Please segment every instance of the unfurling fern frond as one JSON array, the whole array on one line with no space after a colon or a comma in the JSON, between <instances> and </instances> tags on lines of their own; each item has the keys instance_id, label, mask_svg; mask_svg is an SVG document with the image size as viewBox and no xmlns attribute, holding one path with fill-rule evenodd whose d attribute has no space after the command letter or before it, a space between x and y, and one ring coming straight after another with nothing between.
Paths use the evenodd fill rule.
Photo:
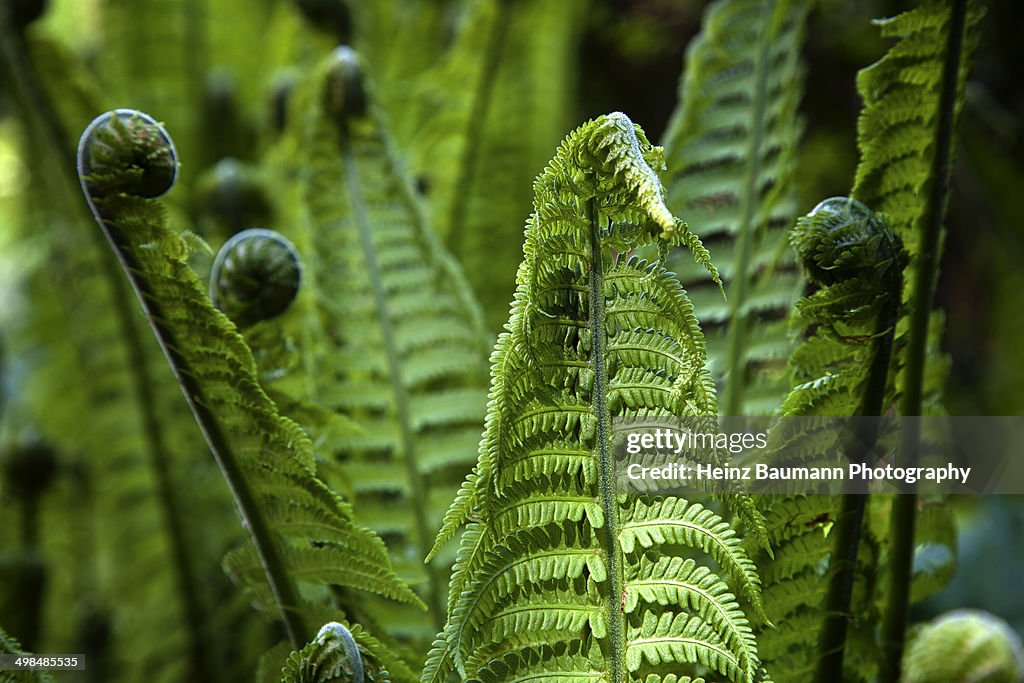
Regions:
<instances>
[{"instance_id":1,"label":"unfurling fern frond","mask_svg":"<svg viewBox=\"0 0 1024 683\"><path fill-rule=\"evenodd\" d=\"M891 357L900 301L905 255L898 239L868 207L850 198L838 197L823 201L794 227L790 238L805 275L816 290L797 302L798 319L808 334L791 359L793 386L783 405L783 416L879 416L896 400ZM763 557L765 608L776 628L759 633L762 655L771 674L784 681L835 680L842 676L848 632L862 635L860 642L873 644L872 622L849 619L850 614L872 615L871 577L878 558L868 551L878 541L865 537L864 519L867 496L850 494L841 498L826 495L765 497L768 536L775 557ZM800 421L780 424L775 433L785 431L787 457L814 458L834 455L817 450L819 430L836 432L834 422L821 425ZM862 430L858 422L858 441L871 447L878 435ZM851 655L848 665L862 661ZM859 456L850 450L845 456L853 459Z\"/></svg>"},{"instance_id":2,"label":"unfurling fern frond","mask_svg":"<svg viewBox=\"0 0 1024 683\"><path fill-rule=\"evenodd\" d=\"M624 253L646 245L692 244L697 258L714 272L698 239L667 209L658 172L663 166L662 154L626 116L617 112L591 121L570 134L534 185L534 211L527 223L525 252L509 322L492 355L492 386L478 463L453 504L437 541L442 543L468 521L451 582L447 625L436 641L422 681L441 681L456 670L463 680L512 681L527 678L583 681L674 680L710 671L729 680L749 683L761 677L756 647L744 608L760 613L759 579L734 529L711 509L681 498L621 494L615 489L611 421L620 418L716 415L717 407L696 315L678 282L659 262L649 263Z\"/></svg>"},{"instance_id":3,"label":"unfurling fern frond","mask_svg":"<svg viewBox=\"0 0 1024 683\"><path fill-rule=\"evenodd\" d=\"M784 364L792 345L783 321L799 292L800 280L786 243L786 233L795 217L794 176L800 127L796 110L802 93L802 70L799 57L807 14L812 3L796 0L720 0L707 9L701 34L689 45L679 104L664 140L669 169L667 181L669 207L700 228L721 270L728 301L722 299L717 286L686 261L685 253L673 258L672 265L689 290L706 335L712 375L724 387L721 408L724 415L768 415L776 413L786 390Z\"/></svg>"},{"instance_id":4,"label":"unfurling fern frond","mask_svg":"<svg viewBox=\"0 0 1024 683\"><path fill-rule=\"evenodd\" d=\"M160 207L147 199L167 190L176 175L177 158L168 134L148 116L127 109L101 115L83 134L79 149L79 171L88 203L125 270L191 408L230 487L253 543L227 556L224 566L261 604L275 608L296 648L306 642L307 608L298 590L323 598L327 587L338 586L378 593L394 599L417 602L415 595L394 575L382 541L354 522L350 508L315 476L310 441L296 423L282 417L257 382L252 354L227 318L213 308L186 261L188 249L184 240L167 229Z\"/></svg>"},{"instance_id":5,"label":"unfurling fern frond","mask_svg":"<svg viewBox=\"0 0 1024 683\"><path fill-rule=\"evenodd\" d=\"M966 683L970 681L985 681L991 683L1017 683L1024 678L1024 647L1018 634L1003 620L984 611L964 609L946 613L924 626L914 635L903 665L905 683Z\"/></svg>"},{"instance_id":6,"label":"unfurling fern frond","mask_svg":"<svg viewBox=\"0 0 1024 683\"><path fill-rule=\"evenodd\" d=\"M321 628L312 642L301 650L290 655L282 672L281 683L363 683L368 679L372 681L387 680L377 676L367 676L361 654L351 632L343 625L337 622L330 622Z\"/></svg>"},{"instance_id":7,"label":"unfurling fern frond","mask_svg":"<svg viewBox=\"0 0 1024 683\"><path fill-rule=\"evenodd\" d=\"M309 401L353 419L363 431L336 441L336 456L353 487L360 519L382 536L391 550L398 573L418 588L431 609L434 624L416 614L377 615L391 632L418 639L425 649L443 622L447 568L453 560L452 553L426 568L423 563L444 512L474 460L486 403L486 345L478 310L458 266L439 245L392 147L359 57L349 47L339 47L295 94L300 111L283 142L284 154L300 162L303 175L288 185L302 214L293 217L289 235L305 257L310 292L304 329L299 335L308 374Z\"/></svg>"},{"instance_id":8,"label":"unfurling fern frond","mask_svg":"<svg viewBox=\"0 0 1024 683\"><path fill-rule=\"evenodd\" d=\"M983 13L976 2L967 2L961 26L954 26L951 3L933 0L893 18L878 21L883 37L900 39L881 60L859 72L856 84L864 104L858 123L858 145L861 155L852 196L881 214L911 255L910 273L904 299L909 303L905 324L928 329L931 307L945 207L944 191L949 179L939 172L940 157L951 159L955 118L963 102L963 89L970 66L970 55L977 41L976 25ZM926 410L939 412L944 360L937 337L928 336L927 366L938 366L939 372L922 370L920 377L930 376L934 382L922 392ZM944 84L943 67L949 51L948 36L951 31L964 31L962 48L956 56L953 82ZM921 387L904 387L905 378L899 379L904 393L922 391ZM944 87L950 90L949 102L941 101Z\"/></svg>"}]
</instances>

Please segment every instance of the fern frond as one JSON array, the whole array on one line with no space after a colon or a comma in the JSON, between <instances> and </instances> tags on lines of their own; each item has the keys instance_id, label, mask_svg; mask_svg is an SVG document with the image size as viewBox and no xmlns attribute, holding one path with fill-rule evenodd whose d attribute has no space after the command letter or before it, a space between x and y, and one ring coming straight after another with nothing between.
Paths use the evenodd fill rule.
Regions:
<instances>
[{"instance_id":1,"label":"fern frond","mask_svg":"<svg viewBox=\"0 0 1024 683\"><path fill-rule=\"evenodd\" d=\"M395 599L417 602L417 598L392 572L383 543L371 533L353 523L350 508L315 477L310 440L297 424L281 416L256 380L254 359L231 323L210 304L198 280L186 262L188 250L182 239L168 230L159 207L147 199L167 190L176 175L177 159L169 136L150 118L133 111L121 110L100 117L83 135L79 153L79 169L86 198L137 293L190 406L228 482L265 574L258 579L247 575L239 577L248 589L260 593L265 578L276 608L294 644L304 643L305 622L297 585L329 586L344 581ZM312 537L287 533L287 524L296 518L326 520L329 530ZM321 569L302 573L295 560L314 558L322 560ZM340 573L334 566L340 553L352 558Z\"/></svg>"},{"instance_id":2,"label":"fern frond","mask_svg":"<svg viewBox=\"0 0 1024 683\"><path fill-rule=\"evenodd\" d=\"M282 674L281 683L362 683L366 680L386 680L386 677L367 676L362 658L352 633L343 624L331 622L322 626L313 641L299 651L291 654L285 664Z\"/></svg>"},{"instance_id":3,"label":"fern frond","mask_svg":"<svg viewBox=\"0 0 1024 683\"><path fill-rule=\"evenodd\" d=\"M363 432L337 440L335 456L351 481L361 520L382 535L392 552L399 575L419 587L436 623L432 625L411 614L390 625L394 632L427 642L443 621L446 567L452 560L451 552L426 568L422 563L431 553L432 534L463 478L471 468L484 415L486 348L478 308L456 263L439 245L394 151L360 59L344 46L325 60L297 95L301 110L284 143L302 163L303 175L293 189L305 215L289 233L306 258L310 297L304 332L309 399L358 423Z\"/></svg>"},{"instance_id":4,"label":"fern frond","mask_svg":"<svg viewBox=\"0 0 1024 683\"><path fill-rule=\"evenodd\" d=\"M230 501L221 489L209 485L212 464L199 456L200 441L153 339L146 337L133 297L101 235L88 225L74 172L73 147L66 131L82 126L95 109L97 85L72 63L64 47L41 38L24 45L27 53L18 77L31 97L20 103L42 123L33 128L32 147L43 167L52 162L55 172L41 175L31 196L35 241L46 254L26 284L34 305L9 326L19 347L34 360L21 395L47 440L65 455L60 500L47 505L41 523L63 529L69 517L83 517L75 529L81 540L64 539L61 546L42 549L54 558L76 553L85 569L65 573L62 561L49 564L54 606L46 647L68 642L65 631L79 626L61 611L64 590L110 615L116 626L106 655L121 676L165 681L185 675L198 681L219 677L223 642L214 635L211 595L225 587L202 572L235 536L215 527L197 535L195 520L230 513ZM238 611L225 605L215 613L226 624ZM42 535L48 541L63 536L53 527ZM186 472L197 481L186 488L180 485Z\"/></svg>"},{"instance_id":5,"label":"fern frond","mask_svg":"<svg viewBox=\"0 0 1024 683\"><path fill-rule=\"evenodd\" d=\"M807 331L808 336L792 356L794 386L783 404L783 416L876 416L885 413L896 397L892 357L905 261L901 243L869 208L849 198L832 198L820 203L809 215L801 218L791 233L791 243L814 291L796 303L798 319ZM776 556L765 565L765 601L770 617L780 628L760 633L766 667L781 680L830 680L842 674L849 633L865 628L846 615L867 613L850 605L870 606L872 598L851 589L873 575L873 565L859 549L862 543L867 496L850 494L843 497L821 496L783 496L767 498L768 535ZM793 459L819 459L846 445L834 441L835 428L804 421L789 429L775 430L776 443ZM857 442L873 447L879 435L857 424ZM807 639L807 632L821 632L820 639ZM859 460L859 455L847 449L846 457Z\"/></svg>"},{"instance_id":6,"label":"fern frond","mask_svg":"<svg viewBox=\"0 0 1024 683\"><path fill-rule=\"evenodd\" d=\"M941 412L941 373L947 365L941 354L927 352L939 346L932 308L940 257L958 114L963 102L964 88L978 34L976 27L983 13L980 3L958 0L951 2L930 1L913 10L880 22L883 36L899 39L881 60L859 73L857 85L865 106L858 121L858 144L861 154L853 194L885 215L911 252L911 276L905 295L907 316L901 329L904 365L900 378L900 414L919 415ZM889 570L891 588L881 634L885 653L881 673L884 680L898 679L907 623L914 548L916 495L907 495L894 501L892 528L893 550ZM904 440L912 444L920 438L911 432Z\"/></svg>"},{"instance_id":7,"label":"fern frond","mask_svg":"<svg viewBox=\"0 0 1024 683\"><path fill-rule=\"evenodd\" d=\"M785 393L784 363L792 345L782 320L798 294L800 279L785 243L785 234L795 215L794 176L800 129L796 110L802 94L802 68L799 56L808 11L813 3L789 0L721 0L707 7L701 33L689 46L678 104L664 139L668 164L668 205L698 227L709 242L723 276L728 302L723 302L716 286L687 262L686 254L675 254L670 263L691 292L706 336L712 374L724 389L721 405L724 415L773 415Z\"/></svg>"},{"instance_id":8,"label":"fern frond","mask_svg":"<svg viewBox=\"0 0 1024 683\"><path fill-rule=\"evenodd\" d=\"M712 670L733 681L759 680L759 661L747 617L727 585L736 584L748 608L760 613L759 578L732 527L708 507L674 497L640 498L615 491L610 431L612 418L717 415L717 405L706 369L703 339L692 307L678 283L661 264L621 256L634 248L693 242L694 238L667 209L657 171L662 165L661 153L625 115L616 113L593 120L570 134L534 185L535 197L511 317L492 357L492 386L479 461L446 520L442 538L468 517L451 583L448 622L428 660L422 681L440 681L456 671L462 680L519 680L523 677L613 681Z\"/></svg>"}]
</instances>

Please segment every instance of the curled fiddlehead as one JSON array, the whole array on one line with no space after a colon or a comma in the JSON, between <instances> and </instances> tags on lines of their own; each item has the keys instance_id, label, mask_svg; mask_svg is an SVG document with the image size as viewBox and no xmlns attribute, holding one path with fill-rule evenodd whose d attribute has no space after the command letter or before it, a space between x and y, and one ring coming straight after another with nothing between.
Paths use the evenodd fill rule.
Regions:
<instances>
[{"instance_id":1,"label":"curled fiddlehead","mask_svg":"<svg viewBox=\"0 0 1024 683\"><path fill-rule=\"evenodd\" d=\"M1015 683L1024 679L1024 647L1019 636L1005 621L983 611L964 609L944 614L923 627L912 641L903 661L903 682L908 683L927 683L981 681L989 683Z\"/></svg>"},{"instance_id":2,"label":"curled fiddlehead","mask_svg":"<svg viewBox=\"0 0 1024 683\"><path fill-rule=\"evenodd\" d=\"M173 141L163 128L149 115L130 109L119 109L102 115L93 121L83 134L79 150L79 175L84 179L85 187L94 200L107 195L123 193L149 199L159 197L169 191L177 179L178 157Z\"/></svg>"},{"instance_id":3,"label":"curled fiddlehead","mask_svg":"<svg viewBox=\"0 0 1024 683\"><path fill-rule=\"evenodd\" d=\"M333 111L340 120L358 116L363 116L367 113L368 99L363 72L356 52L345 44L335 49L327 75L324 95L326 99L326 109Z\"/></svg>"},{"instance_id":4,"label":"curled fiddlehead","mask_svg":"<svg viewBox=\"0 0 1024 683\"><path fill-rule=\"evenodd\" d=\"M809 278L819 286L831 285L843 280L881 275L883 284L892 277L892 267L900 265L902 257L899 239L887 229L882 219L861 202L847 197L832 197L821 202L806 216L800 219L791 234L791 241Z\"/></svg>"},{"instance_id":5,"label":"curled fiddlehead","mask_svg":"<svg viewBox=\"0 0 1024 683\"><path fill-rule=\"evenodd\" d=\"M292 653L286 662L282 672L281 683L364 683L367 677L364 670L363 660L355 640L349 630L343 624L336 622L329 622L320 629L313 641L300 651Z\"/></svg>"},{"instance_id":6,"label":"curled fiddlehead","mask_svg":"<svg viewBox=\"0 0 1024 683\"><path fill-rule=\"evenodd\" d=\"M880 217L859 201L845 197L834 197L822 201L807 215L799 219L790 236L790 241L807 276L815 291L797 303L797 308L805 322L824 325L845 342L872 338L872 333L864 334L864 325L877 321L878 330L889 330L894 325L902 290L902 273L907 261L901 242Z\"/></svg>"},{"instance_id":7,"label":"curled fiddlehead","mask_svg":"<svg viewBox=\"0 0 1024 683\"><path fill-rule=\"evenodd\" d=\"M254 357L233 325L212 305L187 261L188 242L168 229L160 207L146 198L165 188L152 177L173 180L177 162L170 136L149 116L120 109L101 116L84 132L79 149L79 169L84 194L99 224L121 262L188 403L231 490L252 543L229 554L224 567L260 606L273 609L282 620L290 642L297 649L307 642L305 601L301 599L295 576L301 566L303 584L325 588L340 586L419 604L409 588L395 576L381 540L353 522L351 509L316 476L312 444L302 428L282 415L257 381ZM318 593L336 609L328 590Z\"/></svg>"},{"instance_id":8,"label":"curled fiddlehead","mask_svg":"<svg viewBox=\"0 0 1024 683\"><path fill-rule=\"evenodd\" d=\"M240 327L245 327L260 321L276 317L285 311L296 297L301 283L301 262L293 245L280 234L267 229L253 228L237 233L223 245L216 258L211 272L210 297L216 307L220 309Z\"/></svg>"}]
</instances>

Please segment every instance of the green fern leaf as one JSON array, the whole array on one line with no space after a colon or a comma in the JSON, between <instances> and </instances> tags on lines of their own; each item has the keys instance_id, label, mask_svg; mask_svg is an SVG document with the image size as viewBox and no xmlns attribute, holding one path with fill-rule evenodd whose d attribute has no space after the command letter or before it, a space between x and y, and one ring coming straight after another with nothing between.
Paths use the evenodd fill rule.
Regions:
<instances>
[{"instance_id":1,"label":"green fern leaf","mask_svg":"<svg viewBox=\"0 0 1024 683\"><path fill-rule=\"evenodd\" d=\"M786 391L784 365L792 344L782 319L797 297L800 281L784 237L795 216L794 177L800 128L796 111L802 92L802 69L799 58L810 3L788 0L720 0L707 8L701 34L689 46L679 95L680 103L669 124L664 143L668 162L668 206L701 227L722 271L728 302L724 302L716 287L680 254L670 262L688 288L706 333L711 372L724 388L721 406L724 415L773 415Z\"/></svg>"},{"instance_id":2,"label":"green fern leaf","mask_svg":"<svg viewBox=\"0 0 1024 683\"><path fill-rule=\"evenodd\" d=\"M457 265L437 242L392 146L361 63L353 51L344 46L326 59L296 95L304 116L297 117L278 153L298 159L304 172L292 189L301 212L289 233L301 253L308 254L305 276L311 296L301 334L309 400L356 421L362 432L336 440L337 458L353 486L359 517L382 536L391 550L399 575L418 587L432 611L434 625L409 613L388 624L393 633L420 639L425 645L443 622L447 568L454 558L450 548L430 567L422 564L431 549L432 533L473 462L484 414L486 373L486 348L477 306Z\"/></svg>"},{"instance_id":3,"label":"green fern leaf","mask_svg":"<svg viewBox=\"0 0 1024 683\"><path fill-rule=\"evenodd\" d=\"M210 304L198 280L186 262L187 244L167 229L160 208L147 198L166 191L175 178L177 159L169 136L149 118L126 109L99 118L83 135L79 156L79 170L88 202L141 299L152 326L235 497L265 576L258 578L242 573L243 584L259 597L266 581L275 606L296 646L304 641L305 624L297 586L331 586L341 581L397 600L418 601L408 587L393 576L383 543L371 533L353 523L350 508L315 476L310 440L297 424L281 416L256 380L254 359L231 323ZM295 519L326 522L327 529L313 537L288 533L288 525ZM305 573L300 563L309 560L321 563ZM340 569L336 566L340 554L352 559ZM225 562L235 567L237 554Z\"/></svg>"},{"instance_id":4,"label":"green fern leaf","mask_svg":"<svg viewBox=\"0 0 1024 683\"><path fill-rule=\"evenodd\" d=\"M703 341L693 309L678 283L661 265L621 255L643 245L700 244L667 209L657 171L662 167L661 153L625 115L616 113L591 121L570 134L534 185L535 199L510 319L492 357L492 386L479 460L446 518L442 540L461 522L468 522L451 580L448 622L428 660L422 681L440 681L456 670L462 680L519 680L523 677L618 681L684 669L711 670L735 682L759 680L759 662L748 622L727 584L736 586L750 609L760 612L759 578L734 531L718 514L698 504L671 497L643 499L614 491L610 431L612 418L715 415L718 409L706 367ZM686 557L691 551L708 558L703 565Z\"/></svg>"}]
</instances>

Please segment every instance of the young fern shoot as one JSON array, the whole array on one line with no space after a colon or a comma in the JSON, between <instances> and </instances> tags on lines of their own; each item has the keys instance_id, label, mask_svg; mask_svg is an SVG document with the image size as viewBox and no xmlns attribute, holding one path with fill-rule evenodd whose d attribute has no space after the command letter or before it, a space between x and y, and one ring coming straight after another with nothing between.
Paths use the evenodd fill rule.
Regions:
<instances>
[{"instance_id":1,"label":"young fern shoot","mask_svg":"<svg viewBox=\"0 0 1024 683\"><path fill-rule=\"evenodd\" d=\"M688 244L698 261L718 277L699 241L666 207L658 172L664 166L661 151L622 113L593 119L569 135L534 185L534 211L526 226L525 258L519 269L511 316L493 354L489 410L477 464L446 517L437 542L441 545L468 521L451 582L447 625L436 641L421 681L442 681L456 670L462 680L505 681L533 678L671 681L706 670L746 683L762 679L757 650L744 608L760 614L759 578L733 527L710 509L678 497L626 495L616 491L610 423L617 418L717 415L714 388L705 367L704 343L692 307L678 281L659 262L649 263L625 254L644 245ZM747 529L758 529L760 520L746 516ZM726 585L736 585L739 599Z\"/></svg>"},{"instance_id":2,"label":"young fern shoot","mask_svg":"<svg viewBox=\"0 0 1024 683\"><path fill-rule=\"evenodd\" d=\"M170 137L151 117L132 110L119 110L99 116L84 132L79 148L78 168L87 202L129 278L189 405L229 485L253 545L230 554L224 563L229 572L263 605L275 608L295 650L308 641L306 605L299 596L298 580L311 586L342 585L404 601L419 602L410 589L395 577L381 540L353 522L350 508L315 476L311 441L297 424L281 416L256 380L254 359L232 323L212 306L187 263L188 243L168 230L161 209L149 200L167 191L176 177L178 160Z\"/></svg>"}]
</instances>

